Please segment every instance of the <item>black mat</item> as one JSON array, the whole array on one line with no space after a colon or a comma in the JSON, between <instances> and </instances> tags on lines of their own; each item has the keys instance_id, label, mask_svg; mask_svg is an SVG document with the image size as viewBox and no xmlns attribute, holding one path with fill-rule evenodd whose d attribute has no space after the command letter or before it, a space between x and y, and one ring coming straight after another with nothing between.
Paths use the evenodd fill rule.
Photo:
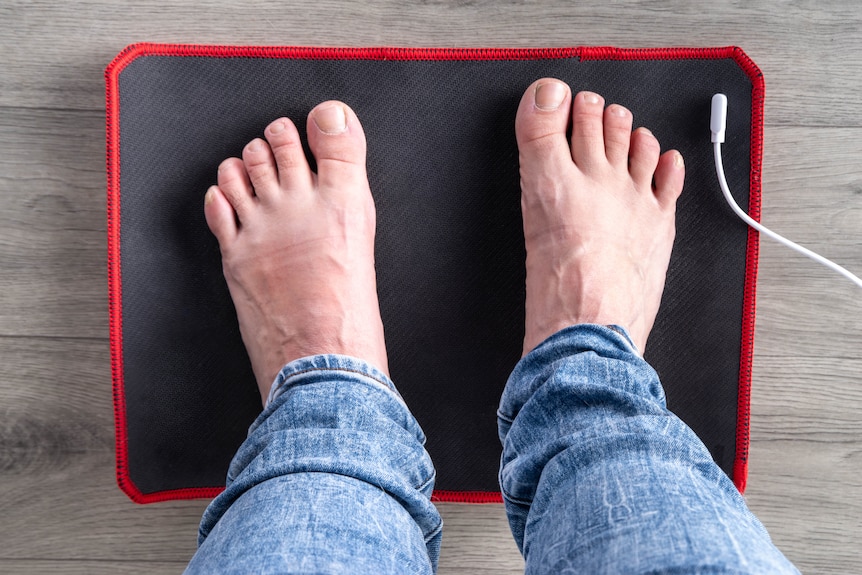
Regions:
<instances>
[{"instance_id":1,"label":"black mat","mask_svg":"<svg viewBox=\"0 0 862 575\"><path fill-rule=\"evenodd\" d=\"M235 314L221 271L219 249L203 218L203 196L223 158L234 156L273 119L288 115L304 135L306 113L323 99L342 99L356 111L368 136L368 174L378 210L377 259L379 293L393 379L429 437L427 447L438 468L437 498L464 501L499 501L496 477L500 452L494 417L500 393L521 352L524 309L524 261L514 117L521 94L531 82L546 75L561 78L576 91L589 89L633 110L636 124L650 127L665 148L679 148L686 160L686 186L678 207L678 230L663 303L646 355L665 385L669 406L699 434L720 466L744 489L748 443L748 408L758 240L724 205L714 173L708 125L711 96L718 91L728 95L730 112L724 158L728 180L740 204L759 213L763 82L757 67L737 48L626 50L587 48L543 50L474 50L251 48L138 44L123 51L107 70L109 266L112 353L117 429L117 474L122 490L138 502L214 495L223 486L228 463L261 408L255 381L239 335Z\"/></svg>"}]
</instances>

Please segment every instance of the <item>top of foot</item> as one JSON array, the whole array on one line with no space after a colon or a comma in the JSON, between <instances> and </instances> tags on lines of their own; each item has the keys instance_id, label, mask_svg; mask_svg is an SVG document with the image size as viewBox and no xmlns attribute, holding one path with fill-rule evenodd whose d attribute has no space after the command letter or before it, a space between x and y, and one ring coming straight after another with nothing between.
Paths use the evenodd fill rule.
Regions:
<instances>
[{"instance_id":1,"label":"top of foot","mask_svg":"<svg viewBox=\"0 0 862 575\"><path fill-rule=\"evenodd\" d=\"M221 247L224 273L238 316L240 329L264 401L275 377L286 363L304 356L327 353L355 356L388 373L387 359L377 297L374 263L375 210L365 171L365 137L357 116L345 103L331 101L320 104L308 114L307 127L309 146L317 161L318 173L311 172L295 125L287 117L273 121L264 131L265 139L253 139L243 150L242 159L230 158L219 166L217 186L210 187L205 198L205 218Z\"/></svg>"},{"instance_id":2,"label":"top of foot","mask_svg":"<svg viewBox=\"0 0 862 575\"><path fill-rule=\"evenodd\" d=\"M573 97L569 86L558 80L547 78L532 83L523 96L516 116L527 262L527 292L524 355L560 329L582 323L624 326L642 353L658 311L675 234L675 204L683 188L684 170L681 154L674 150L661 154L658 140L644 127L633 131L632 112L617 104L606 107L601 95L583 91ZM572 128L571 141L565 136L570 121Z\"/></svg>"}]
</instances>

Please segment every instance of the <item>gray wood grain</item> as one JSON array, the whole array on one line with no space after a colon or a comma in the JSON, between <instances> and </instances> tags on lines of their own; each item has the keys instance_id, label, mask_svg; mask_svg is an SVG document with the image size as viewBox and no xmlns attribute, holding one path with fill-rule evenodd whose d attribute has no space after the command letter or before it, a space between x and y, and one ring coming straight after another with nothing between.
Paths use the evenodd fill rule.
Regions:
<instances>
[{"instance_id":1,"label":"gray wood grain","mask_svg":"<svg viewBox=\"0 0 862 575\"><path fill-rule=\"evenodd\" d=\"M590 45L645 46L742 46L761 65L768 79L770 94L779 95L785 105L774 110L773 122L796 125L802 116L809 125L861 125L855 106L854 78L862 76L862 36L857 33L862 23L862 12L851 0L805 0L769 2L714 2L709 0L644 2L636 0L586 3L518 0L440 0L403 2L392 0L314 2L266 0L239 4L216 0L206 0L189 4L148 1L128 5L114 0L96 0L35 4L27 0L7 0L0 9L0 19L9 24L0 30L0 43L7 47L1 64L0 105L37 107L98 109L104 101L99 89L101 70L125 44L140 41L222 44L297 45L494 46L519 47Z\"/></svg>"},{"instance_id":2,"label":"gray wood grain","mask_svg":"<svg viewBox=\"0 0 862 575\"><path fill-rule=\"evenodd\" d=\"M104 113L97 110L87 111L20 108L0 108L0 241L0 335L107 337L107 306Z\"/></svg>"},{"instance_id":3,"label":"gray wood grain","mask_svg":"<svg viewBox=\"0 0 862 575\"><path fill-rule=\"evenodd\" d=\"M182 572L185 566L185 562L178 562L152 561L148 562L132 561L67 560L36 560L7 560L0 563L0 569L4 573L19 575L34 575L52 573L61 573L67 575L115 575L119 573L126 575L175 575Z\"/></svg>"},{"instance_id":4,"label":"gray wood grain","mask_svg":"<svg viewBox=\"0 0 862 575\"><path fill-rule=\"evenodd\" d=\"M769 2L657 1L576 2L515 0L383 0L310 2L201 0L192 4L110 0L43 2L8 0L0 3L0 317L0 540L0 573L179 573L192 553L203 500L136 506L115 487L113 464L113 432L107 335L104 186L104 66L127 44L139 41L224 44L303 45L499 46L516 47L587 45L648 46L741 45L763 70L767 85L763 220L768 226L862 273L862 151L862 8L850 0L786 0ZM807 573L862 573L858 542L862 535L862 359L862 300L858 288L764 238L761 251L753 393L751 469L747 499L780 548ZM516 573L523 569L500 506L440 505L445 521L441 574Z\"/></svg>"}]
</instances>

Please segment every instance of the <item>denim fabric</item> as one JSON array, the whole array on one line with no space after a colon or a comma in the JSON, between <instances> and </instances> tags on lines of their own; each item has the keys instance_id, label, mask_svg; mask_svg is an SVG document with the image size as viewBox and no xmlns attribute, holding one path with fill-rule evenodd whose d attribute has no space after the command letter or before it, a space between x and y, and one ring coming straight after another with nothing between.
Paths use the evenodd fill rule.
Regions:
<instances>
[{"instance_id":1,"label":"denim fabric","mask_svg":"<svg viewBox=\"0 0 862 575\"><path fill-rule=\"evenodd\" d=\"M525 558L527 574L605 573L799 573L776 548L726 475L717 467L696 435L666 408L664 394L656 373L641 357L622 328L582 325L565 329L546 340L517 364L501 399L498 422L503 449L500 482L512 531ZM200 524L199 547L187 573L280 573L423 574L436 572L443 522L430 500L435 470L423 447L424 435L389 379L364 361L341 356L323 355L300 359L285 366L277 378L266 409L256 421L230 466L226 491L210 504Z\"/></svg>"},{"instance_id":2,"label":"denim fabric","mask_svg":"<svg viewBox=\"0 0 862 575\"><path fill-rule=\"evenodd\" d=\"M667 410L664 393L656 372L641 358L622 328L580 324L554 334L521 360L507 383L498 412L499 435L503 444L500 481L512 533L525 558L527 574L718 573L799 573L774 546L763 526L748 509L740 493L712 459L707 449L689 427Z\"/></svg>"},{"instance_id":3,"label":"denim fabric","mask_svg":"<svg viewBox=\"0 0 862 575\"><path fill-rule=\"evenodd\" d=\"M430 499L436 473L424 447L425 437L390 380L382 373L361 360L336 355L320 355L297 360L284 367L276 380L278 395L251 426L249 434L229 467L226 490L208 506L201 523L198 549L186 573L282 573L429 574L436 571L443 523Z\"/></svg>"}]
</instances>

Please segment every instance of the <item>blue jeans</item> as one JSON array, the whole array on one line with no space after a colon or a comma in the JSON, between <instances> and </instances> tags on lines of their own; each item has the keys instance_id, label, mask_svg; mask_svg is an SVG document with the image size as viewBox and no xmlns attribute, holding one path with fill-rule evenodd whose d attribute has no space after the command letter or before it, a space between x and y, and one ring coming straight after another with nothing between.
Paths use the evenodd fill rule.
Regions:
<instances>
[{"instance_id":1,"label":"blue jeans","mask_svg":"<svg viewBox=\"0 0 862 575\"><path fill-rule=\"evenodd\" d=\"M605 573L799 573L774 545L727 476L719 469L698 437L667 408L657 373L638 355L623 328L579 324L552 335L517 364L502 396L498 417L503 452L499 477L511 529L531 574ZM209 505L200 524L199 548L186 573L288 573L429 574L436 571L442 533L442 521L430 498L436 473L424 446L425 437L389 378L365 362L345 356L323 355L299 359L285 366L274 384L273 399L253 425L229 468L226 490Z\"/></svg>"}]
</instances>

